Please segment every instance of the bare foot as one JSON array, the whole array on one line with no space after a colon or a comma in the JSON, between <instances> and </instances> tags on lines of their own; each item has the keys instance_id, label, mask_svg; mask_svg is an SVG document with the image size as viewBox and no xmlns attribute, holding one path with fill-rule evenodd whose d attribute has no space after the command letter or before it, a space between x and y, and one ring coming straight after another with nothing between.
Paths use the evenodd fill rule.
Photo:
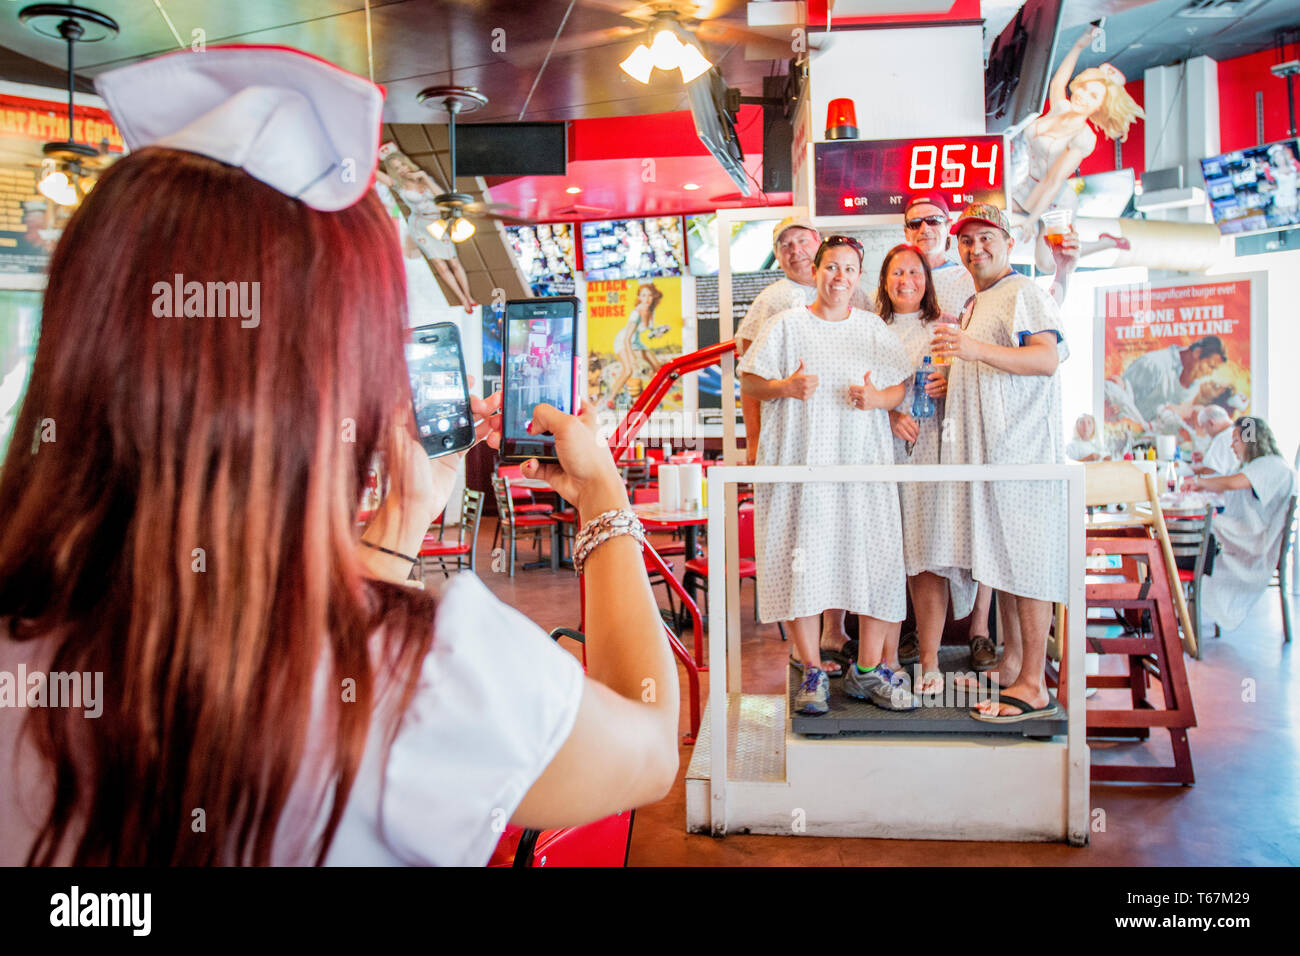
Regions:
<instances>
[{"instance_id":1,"label":"bare foot","mask_svg":"<svg viewBox=\"0 0 1300 956\"><path fill-rule=\"evenodd\" d=\"M944 689L945 683L943 674L936 669L923 670L921 678L916 683L912 692L916 695L929 695L941 693Z\"/></svg>"},{"instance_id":2,"label":"bare foot","mask_svg":"<svg viewBox=\"0 0 1300 956\"><path fill-rule=\"evenodd\" d=\"M1005 691L1009 687L1019 678L1020 662L1003 660L994 668L984 672L972 673L958 673L954 678L958 684L964 686L968 689L977 689L982 683L987 686L995 686Z\"/></svg>"}]
</instances>

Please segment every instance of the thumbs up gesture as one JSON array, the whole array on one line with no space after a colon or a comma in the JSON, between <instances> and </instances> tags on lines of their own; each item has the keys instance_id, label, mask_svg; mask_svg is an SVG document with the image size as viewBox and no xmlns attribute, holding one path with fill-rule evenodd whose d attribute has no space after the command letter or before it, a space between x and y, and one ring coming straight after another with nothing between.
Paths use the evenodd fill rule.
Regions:
<instances>
[{"instance_id":1,"label":"thumbs up gesture","mask_svg":"<svg viewBox=\"0 0 1300 956\"><path fill-rule=\"evenodd\" d=\"M804 362L801 358L798 368L789 377L784 380L784 396L801 400L806 400L814 394L818 386L818 377L804 372Z\"/></svg>"},{"instance_id":2,"label":"thumbs up gesture","mask_svg":"<svg viewBox=\"0 0 1300 956\"><path fill-rule=\"evenodd\" d=\"M854 408L861 409L888 408L897 403L890 403L885 400L885 392L876 388L872 385L869 371L864 376L864 384L860 386L850 386L849 390L850 396L850 401Z\"/></svg>"}]
</instances>

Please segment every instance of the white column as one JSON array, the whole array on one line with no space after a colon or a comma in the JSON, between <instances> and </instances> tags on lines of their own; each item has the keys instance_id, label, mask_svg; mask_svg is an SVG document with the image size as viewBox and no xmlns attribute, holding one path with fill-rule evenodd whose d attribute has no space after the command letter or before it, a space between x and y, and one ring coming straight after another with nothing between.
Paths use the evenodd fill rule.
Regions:
<instances>
[{"instance_id":1,"label":"white column","mask_svg":"<svg viewBox=\"0 0 1300 956\"><path fill-rule=\"evenodd\" d=\"M1201 55L1181 64L1147 69L1144 74L1145 150L1145 169L1152 170L1182 167L1184 187L1204 188L1199 159L1220 152L1217 61ZM1211 222L1208 204L1199 206L1152 211L1148 217L1172 221Z\"/></svg>"}]
</instances>

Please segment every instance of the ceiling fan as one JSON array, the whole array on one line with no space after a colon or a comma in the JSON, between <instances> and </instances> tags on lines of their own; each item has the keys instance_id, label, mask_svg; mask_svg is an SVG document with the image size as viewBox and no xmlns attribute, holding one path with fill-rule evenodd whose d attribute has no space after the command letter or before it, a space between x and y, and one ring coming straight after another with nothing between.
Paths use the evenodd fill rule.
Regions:
<instances>
[{"instance_id":1,"label":"ceiling fan","mask_svg":"<svg viewBox=\"0 0 1300 956\"><path fill-rule=\"evenodd\" d=\"M450 182L449 191L434 197L434 201L442 210L442 216L428 226L429 232L436 239L447 237L458 243L469 239L476 230L471 218L495 219L516 224L534 224L534 220L518 215L517 207L496 203L484 203L465 193L456 192L456 119L458 115L476 111L487 104L488 98L471 87L445 86L433 86L420 91L416 97L418 102L431 108L445 110L449 126L449 150Z\"/></svg>"},{"instance_id":2,"label":"ceiling fan","mask_svg":"<svg viewBox=\"0 0 1300 956\"><path fill-rule=\"evenodd\" d=\"M110 16L88 8L58 3L36 3L23 8L18 14L20 22L43 36L64 41L67 45L68 140L44 143L42 150L46 157L42 165L37 189L47 198L63 206L76 206L93 187L96 174L111 160L106 139L97 146L75 141L74 99L75 87L74 53L76 43L97 42L118 35L118 24Z\"/></svg>"}]
</instances>

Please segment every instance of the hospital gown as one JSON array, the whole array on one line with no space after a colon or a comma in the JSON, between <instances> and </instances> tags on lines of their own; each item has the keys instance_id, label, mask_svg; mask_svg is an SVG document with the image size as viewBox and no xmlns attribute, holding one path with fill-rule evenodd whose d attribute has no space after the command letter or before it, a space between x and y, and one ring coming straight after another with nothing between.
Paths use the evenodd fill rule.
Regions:
<instances>
[{"instance_id":1,"label":"hospital gown","mask_svg":"<svg viewBox=\"0 0 1300 956\"><path fill-rule=\"evenodd\" d=\"M949 261L937 268L932 268L931 275L937 298L940 311L954 317L960 315L968 301L975 293L974 282L968 270L960 264Z\"/></svg>"},{"instance_id":2,"label":"hospital gown","mask_svg":"<svg viewBox=\"0 0 1300 956\"><path fill-rule=\"evenodd\" d=\"M809 306L816 298L816 287L802 285L784 276L762 290L754 300L734 334L735 339L753 343L761 339L769 320L776 315L792 308Z\"/></svg>"},{"instance_id":3,"label":"hospital gown","mask_svg":"<svg viewBox=\"0 0 1300 956\"><path fill-rule=\"evenodd\" d=\"M969 513L958 505L960 489L946 483L918 483L900 482L898 486L902 513L904 563L907 576L913 576L928 571L948 579L952 594L955 620L966 617L972 609L975 597L975 587L969 570L960 559L961 550L954 546L955 539L969 539ZM900 340L912 371L908 378L907 392L898 410L910 415L914 397L914 374L929 353L932 325L922 322L920 313L896 314L889 327ZM898 464L941 464L941 427L944 414L944 399L935 399L936 410L934 417L918 419L919 435L909 455L904 441L894 438L895 460Z\"/></svg>"},{"instance_id":4,"label":"hospital gown","mask_svg":"<svg viewBox=\"0 0 1300 956\"><path fill-rule=\"evenodd\" d=\"M1242 465L1240 473L1246 475L1252 485L1250 489L1230 490L1224 493L1226 510L1213 521L1213 533L1222 548L1216 557L1213 573L1204 579L1202 595L1205 614L1227 631L1239 627L1270 583L1279 556L1289 498L1296 493L1296 475L1279 455L1264 455Z\"/></svg>"},{"instance_id":5,"label":"hospital gown","mask_svg":"<svg viewBox=\"0 0 1300 956\"><path fill-rule=\"evenodd\" d=\"M1063 482L1049 481L971 482L959 499L969 500L970 528L966 554L957 540L957 556L979 582L1014 595L1055 602L1065 602L1068 590L1066 489ZM1065 461L1059 367L1051 376L1013 375L983 363L954 359L949 379L942 461L953 464L1045 464ZM1056 335L1060 360L1069 357L1056 302L1027 278L1013 272L977 295L963 322L969 336L1001 347L1020 347L1028 335L1051 331Z\"/></svg>"},{"instance_id":6,"label":"hospital gown","mask_svg":"<svg viewBox=\"0 0 1300 956\"><path fill-rule=\"evenodd\" d=\"M901 621L907 612L898 492L894 483L849 483L758 483L755 495L759 614L763 622L791 620L838 608L888 621ZM818 376L818 389L806 400L783 398L763 402L763 428L757 458L759 465L893 464L893 446L886 409L859 410L850 404L849 387L863 384L864 373L870 372L873 386L883 389L904 382L910 369L900 343L876 314L854 309L842 323L821 321L804 307L774 315L762 339L749 348L739 370L770 380L786 378L804 361L804 373Z\"/></svg>"}]
</instances>

